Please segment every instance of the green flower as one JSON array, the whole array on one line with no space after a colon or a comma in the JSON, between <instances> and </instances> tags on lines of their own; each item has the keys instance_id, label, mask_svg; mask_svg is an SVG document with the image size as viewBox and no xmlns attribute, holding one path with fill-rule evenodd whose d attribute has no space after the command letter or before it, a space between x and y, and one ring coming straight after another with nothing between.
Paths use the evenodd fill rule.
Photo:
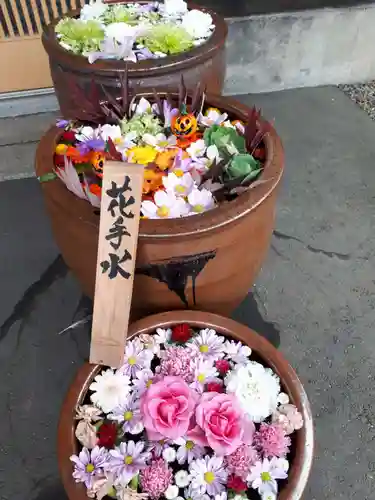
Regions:
<instances>
[{"instance_id":1,"label":"green flower","mask_svg":"<svg viewBox=\"0 0 375 500\"><path fill-rule=\"evenodd\" d=\"M121 125L122 131L125 135L130 132L135 132L137 135L137 137L142 137L146 133L154 135L159 134L157 133L162 132L163 128L158 118L150 113L141 114L132 116L129 120L125 118L123 119Z\"/></svg>"},{"instance_id":2,"label":"green flower","mask_svg":"<svg viewBox=\"0 0 375 500\"><path fill-rule=\"evenodd\" d=\"M214 125L204 131L204 140L207 147L212 145L216 146L221 154L226 155L232 155L233 147L241 154L247 153L246 152L245 140L243 136L239 135L235 129L229 127L225 127L217 125Z\"/></svg>"},{"instance_id":3,"label":"green flower","mask_svg":"<svg viewBox=\"0 0 375 500\"><path fill-rule=\"evenodd\" d=\"M124 5L115 5L109 7L105 13L103 17L103 21L105 25L122 22L130 25L134 25L138 24L137 18L137 14L133 7L131 7Z\"/></svg>"},{"instance_id":4,"label":"green flower","mask_svg":"<svg viewBox=\"0 0 375 500\"><path fill-rule=\"evenodd\" d=\"M141 36L137 41L141 43L152 52L161 52L167 54L176 54L188 50L193 47L193 39L184 28L171 24L160 24L152 27L152 29L145 35Z\"/></svg>"},{"instance_id":5,"label":"green flower","mask_svg":"<svg viewBox=\"0 0 375 500\"><path fill-rule=\"evenodd\" d=\"M72 18L64 18L56 26L55 30L58 35L60 42L69 45L74 53L79 54L86 52L99 50L101 42L104 40L104 30L99 22L91 20L89 21L84 21Z\"/></svg>"},{"instance_id":6,"label":"green flower","mask_svg":"<svg viewBox=\"0 0 375 500\"><path fill-rule=\"evenodd\" d=\"M261 171L261 166L258 160L255 159L252 155L248 154L240 154L234 156L230 161L225 172L230 179L241 178L243 177L243 183L246 183L254 179L258 176Z\"/></svg>"}]
</instances>

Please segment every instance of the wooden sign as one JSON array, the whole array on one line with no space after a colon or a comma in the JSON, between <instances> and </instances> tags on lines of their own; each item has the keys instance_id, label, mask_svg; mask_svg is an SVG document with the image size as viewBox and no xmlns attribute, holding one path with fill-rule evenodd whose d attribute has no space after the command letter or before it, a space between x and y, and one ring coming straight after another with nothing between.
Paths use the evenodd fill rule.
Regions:
<instances>
[{"instance_id":1,"label":"wooden sign","mask_svg":"<svg viewBox=\"0 0 375 500\"><path fill-rule=\"evenodd\" d=\"M90 363L106 365L115 368L122 364L128 328L132 296L139 226L144 166L112 161L105 164L102 191L99 238L94 306L90 358Z\"/></svg>"}]
</instances>

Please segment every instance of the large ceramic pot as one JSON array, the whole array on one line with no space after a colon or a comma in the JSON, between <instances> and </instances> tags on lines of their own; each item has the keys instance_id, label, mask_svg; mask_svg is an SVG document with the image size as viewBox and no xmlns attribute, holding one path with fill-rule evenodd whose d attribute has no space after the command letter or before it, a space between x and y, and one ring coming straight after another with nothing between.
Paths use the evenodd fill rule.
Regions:
<instances>
[{"instance_id":1,"label":"large ceramic pot","mask_svg":"<svg viewBox=\"0 0 375 500\"><path fill-rule=\"evenodd\" d=\"M141 220L140 225L133 296L132 311L134 319L156 312L186 308L192 308L229 315L241 303L251 288L265 258L273 231L277 188L282 175L284 158L280 139L273 129L265 136L266 160L258 185L229 202L224 202L211 211L185 218L162 220ZM59 179L41 184L54 235L63 257L79 281L85 293L90 297L94 295L99 226L99 215L89 203L74 196ZM53 154L60 131L53 127L42 139L37 151L36 162L37 177L53 171ZM235 101L220 97L208 96L207 103L245 121L250 109Z\"/></svg>"},{"instance_id":2,"label":"large ceramic pot","mask_svg":"<svg viewBox=\"0 0 375 500\"><path fill-rule=\"evenodd\" d=\"M280 378L283 391L289 395L290 400L302 414L305 426L294 434L290 459L291 463L287 484L283 486L278 496L278 500L297 500L301 498L307 482L312 462L313 452L313 426L310 406L305 392L295 372L281 354L266 340L250 329L232 320L211 314L193 311L180 311L161 314L142 319L131 326L129 332L130 337L146 333L152 334L157 327L166 328L182 322L197 328L213 328L220 334L241 341L249 346L262 364L271 368ZM70 500L86 500L86 488L81 484L75 483L72 477L72 465L69 458L72 454L76 454L78 449L78 443L75 437L75 429L76 423L74 419L76 405L82 404L93 379L101 369L102 366L85 364L79 371L69 390L62 407L58 431L58 456L60 473L65 490Z\"/></svg>"},{"instance_id":3,"label":"large ceramic pot","mask_svg":"<svg viewBox=\"0 0 375 500\"><path fill-rule=\"evenodd\" d=\"M56 37L55 28L59 18L45 27L42 37L42 41L49 58L51 75L63 117L73 118L72 112L78 106L82 106L82 102L76 102L74 93L71 85L77 85L87 92L92 81L102 86L117 98L120 77L124 75L126 67L130 86L145 89L176 89L183 75L187 89L194 89L199 82L205 83L209 92L220 94L223 87L225 74L225 43L227 35L227 26L224 19L210 10L189 4L189 8L196 8L209 13L212 17L215 25L215 30L210 38L200 46L180 54L159 59L139 61L135 63L115 60L103 60L90 64L86 58L72 53L61 46ZM72 11L66 15L76 17L80 11ZM149 3L144 0L134 0L140 3ZM106 3L125 3L116 1Z\"/></svg>"}]
</instances>

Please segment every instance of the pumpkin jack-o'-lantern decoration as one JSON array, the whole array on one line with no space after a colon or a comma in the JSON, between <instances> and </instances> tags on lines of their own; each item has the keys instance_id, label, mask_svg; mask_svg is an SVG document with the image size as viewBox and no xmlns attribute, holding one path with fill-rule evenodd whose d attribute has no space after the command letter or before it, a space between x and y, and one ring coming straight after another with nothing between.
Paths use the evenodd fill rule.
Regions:
<instances>
[{"instance_id":1,"label":"pumpkin jack-o'-lantern decoration","mask_svg":"<svg viewBox=\"0 0 375 500\"><path fill-rule=\"evenodd\" d=\"M190 113L187 111L186 104L182 104L181 108L179 113L172 118L171 125L171 130L173 134L177 137L177 144L179 147L184 148L188 146L199 138L198 126L198 122L196 117L194 113Z\"/></svg>"}]
</instances>

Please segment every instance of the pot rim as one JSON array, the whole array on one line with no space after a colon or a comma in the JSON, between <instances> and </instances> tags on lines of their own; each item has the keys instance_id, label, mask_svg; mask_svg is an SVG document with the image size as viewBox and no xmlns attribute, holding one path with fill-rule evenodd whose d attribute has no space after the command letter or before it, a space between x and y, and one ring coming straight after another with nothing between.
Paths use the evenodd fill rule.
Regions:
<instances>
[{"instance_id":1,"label":"pot rim","mask_svg":"<svg viewBox=\"0 0 375 500\"><path fill-rule=\"evenodd\" d=\"M213 22L215 29L210 37L201 45L179 54L173 55L158 59L148 59L141 61L134 62L130 61L106 60L100 60L90 64L85 56L74 54L61 46L56 37L55 28L56 24L64 17L74 17L78 15L81 9L77 9L69 11L65 14L44 27L42 35L42 41L45 49L50 57L52 52L58 59L59 65L64 64L74 71L83 72L88 74L97 72L104 73L122 73L127 68L130 78L142 78L151 71L156 77L170 72L173 68L174 72L183 70L187 67L191 67L205 60L212 58L214 53L221 49L224 46L228 31L228 26L224 19L211 9L205 8L189 2L188 6L190 10L195 9L208 13L212 16ZM126 0L124 1L106 2L110 4L117 3L138 3L145 4L150 2L147 0Z\"/></svg>"},{"instance_id":2,"label":"pot rim","mask_svg":"<svg viewBox=\"0 0 375 500\"><path fill-rule=\"evenodd\" d=\"M249 189L233 200L220 203L217 207L206 212L189 217L162 220L158 219L142 219L140 223L139 238L164 238L194 236L220 229L229 224L233 223L252 212L270 196L277 187L282 177L284 165L284 155L281 141L273 126L264 139L266 150L266 159L263 171L258 179L263 181L253 189ZM51 182L42 183L42 188L48 190L48 194L60 205L62 210L69 211L72 218L78 217L87 224L98 227L100 219L94 214L94 210L88 201L80 199L68 190L59 178ZM53 156L56 144L55 139L61 131L56 127L52 127L42 138L37 149L35 168L38 177L53 171ZM233 99L212 94L207 94L206 102L215 107L234 115L240 119L246 121L251 108ZM152 97L152 92L140 92L139 96ZM163 96L163 91L157 93Z\"/></svg>"},{"instance_id":3,"label":"pot rim","mask_svg":"<svg viewBox=\"0 0 375 500\"><path fill-rule=\"evenodd\" d=\"M312 415L310 405L304 389L297 375L281 353L265 339L248 327L232 320L215 314L198 311L182 310L158 314L144 318L130 325L128 338L145 333L151 333L157 328L167 328L178 323L187 323L195 327L204 328L212 328L224 335L240 340L252 348L280 378L284 389L302 414L304 422L304 427L296 433L296 450L295 457L291 465L287 483L278 496L278 500L300 500L307 483L312 464L314 443L314 435ZM83 484L76 484L72 476L72 469L69 457L77 452L78 447L75 435L75 408L82 400L86 394L92 379L103 367L86 363L79 370L63 402L58 429L58 459L60 473L65 490L70 500L87 500L86 490Z\"/></svg>"}]
</instances>

